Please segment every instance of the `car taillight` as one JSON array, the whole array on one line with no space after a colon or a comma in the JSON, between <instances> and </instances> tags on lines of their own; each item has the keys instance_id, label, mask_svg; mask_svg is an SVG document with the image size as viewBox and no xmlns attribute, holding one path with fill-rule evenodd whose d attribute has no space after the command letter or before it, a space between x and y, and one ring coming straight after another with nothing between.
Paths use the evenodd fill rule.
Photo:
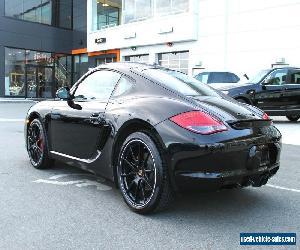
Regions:
<instances>
[{"instance_id":1,"label":"car taillight","mask_svg":"<svg viewBox=\"0 0 300 250\"><path fill-rule=\"evenodd\" d=\"M224 124L223 122L218 120L215 118L204 112L198 111L189 111L191 112L187 112L179 114L170 118L171 121L175 123L181 127L196 133L199 133L205 135L211 134L228 130L228 129Z\"/></svg>"},{"instance_id":2,"label":"car taillight","mask_svg":"<svg viewBox=\"0 0 300 250\"><path fill-rule=\"evenodd\" d=\"M270 120L270 118L267 113L264 113L262 119L265 120Z\"/></svg>"}]
</instances>

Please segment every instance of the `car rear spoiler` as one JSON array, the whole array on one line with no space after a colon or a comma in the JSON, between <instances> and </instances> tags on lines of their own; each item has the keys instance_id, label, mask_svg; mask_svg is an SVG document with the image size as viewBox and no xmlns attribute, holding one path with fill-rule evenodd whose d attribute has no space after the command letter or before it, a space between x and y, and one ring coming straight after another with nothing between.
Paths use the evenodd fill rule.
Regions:
<instances>
[{"instance_id":1,"label":"car rear spoiler","mask_svg":"<svg viewBox=\"0 0 300 250\"><path fill-rule=\"evenodd\" d=\"M272 124L272 120L271 119L267 120L261 119L247 119L245 120L239 120L227 121L228 124L232 127L236 129L257 128L259 128L269 126Z\"/></svg>"}]
</instances>

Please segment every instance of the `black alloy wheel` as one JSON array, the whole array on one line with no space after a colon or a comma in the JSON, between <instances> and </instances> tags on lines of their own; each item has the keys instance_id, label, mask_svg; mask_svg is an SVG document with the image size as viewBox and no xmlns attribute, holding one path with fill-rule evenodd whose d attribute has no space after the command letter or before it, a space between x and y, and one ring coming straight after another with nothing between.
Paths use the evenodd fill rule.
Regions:
<instances>
[{"instance_id":1,"label":"black alloy wheel","mask_svg":"<svg viewBox=\"0 0 300 250\"><path fill-rule=\"evenodd\" d=\"M42 124L39 119L34 119L30 124L27 133L27 149L31 164L37 169L41 169L49 167L53 162L48 156L47 143L44 131Z\"/></svg>"},{"instance_id":2,"label":"black alloy wheel","mask_svg":"<svg viewBox=\"0 0 300 250\"><path fill-rule=\"evenodd\" d=\"M290 115L286 116L288 120L294 122L298 121L298 120L300 117L300 115Z\"/></svg>"},{"instance_id":3,"label":"black alloy wheel","mask_svg":"<svg viewBox=\"0 0 300 250\"><path fill-rule=\"evenodd\" d=\"M168 206L172 199L172 192L170 187L166 169L166 166L162 163L164 162L160 155L158 148L152 139L144 133L136 132L129 136L124 143L120 152L118 168L118 173L119 185L124 199L128 206L134 211L143 214L165 209Z\"/></svg>"}]
</instances>

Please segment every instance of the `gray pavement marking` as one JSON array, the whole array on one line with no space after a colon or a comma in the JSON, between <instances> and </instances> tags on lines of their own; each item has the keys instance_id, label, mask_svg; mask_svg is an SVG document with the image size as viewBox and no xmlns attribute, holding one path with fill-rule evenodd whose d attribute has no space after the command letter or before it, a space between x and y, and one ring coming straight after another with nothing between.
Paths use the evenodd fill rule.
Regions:
<instances>
[{"instance_id":1,"label":"gray pavement marking","mask_svg":"<svg viewBox=\"0 0 300 250\"><path fill-rule=\"evenodd\" d=\"M297 192L300 193L300 190L298 189L288 188L275 185L270 184L266 184L267 187L268 185L268 187L277 189L289 191L293 192Z\"/></svg>"},{"instance_id":2,"label":"gray pavement marking","mask_svg":"<svg viewBox=\"0 0 300 250\"><path fill-rule=\"evenodd\" d=\"M104 191L108 191L113 189L109 186L102 183L106 181L104 179L95 177L94 175L86 174L59 174L61 175L56 175L52 176L47 179L39 179L31 182L37 183L41 183L57 185L59 186L74 185L77 187L81 187L94 186L98 189L96 190ZM59 181L58 179L67 177L81 177L79 176L83 176L95 179L96 180L84 179L80 179L63 181Z\"/></svg>"}]
</instances>

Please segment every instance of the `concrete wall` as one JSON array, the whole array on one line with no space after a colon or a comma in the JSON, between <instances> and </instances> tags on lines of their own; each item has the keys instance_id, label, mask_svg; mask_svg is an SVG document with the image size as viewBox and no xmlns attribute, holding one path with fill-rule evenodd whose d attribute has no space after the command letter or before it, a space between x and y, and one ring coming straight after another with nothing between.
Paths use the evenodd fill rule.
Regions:
<instances>
[{"instance_id":1,"label":"concrete wall","mask_svg":"<svg viewBox=\"0 0 300 250\"><path fill-rule=\"evenodd\" d=\"M252 75L261 69L270 68L279 58L284 58L286 63L292 66L300 66L300 18L298 18L300 11L300 0L247 0L190 0L190 10L186 18L178 15L164 17L160 20L149 20L123 25L100 31L92 32L92 20L93 0L88 0L88 8L90 8L88 19L88 51L94 51L121 48L121 56L139 54L149 54L150 62L154 61L156 53L185 50L190 50L189 74L197 65L208 70L230 70L242 74ZM166 29L173 26L173 32L162 35L157 34L160 29ZM107 38L106 44L95 44L95 38L103 38ZM164 46L167 40L174 43L173 47ZM136 51L130 50L132 46L137 47ZM191 15L197 20L190 21ZM133 38L124 39L128 36Z\"/></svg>"},{"instance_id":2,"label":"concrete wall","mask_svg":"<svg viewBox=\"0 0 300 250\"><path fill-rule=\"evenodd\" d=\"M300 66L300 57L298 56L300 52L300 19L298 18L300 11L300 0L253 0L249 1L231 0L199 0L199 40L191 47L192 55L191 59L192 63L202 61L204 67L207 68L227 69L239 72L246 72L250 75L258 70L271 67L271 64L276 62L278 58L285 58L285 61L291 66Z\"/></svg>"},{"instance_id":3,"label":"concrete wall","mask_svg":"<svg viewBox=\"0 0 300 250\"><path fill-rule=\"evenodd\" d=\"M161 45L170 42L197 41L198 37L198 17L194 10L197 4L197 0L186 0L190 2L189 12L175 15L163 16L159 16L143 21L124 24L110 28L96 31L93 31L92 27L93 19L95 19L97 5L96 4L96 0L88 0L88 31L87 48L89 52L113 49L118 48L129 48L133 46ZM94 40L98 38L106 38L106 43L97 44Z\"/></svg>"}]
</instances>

